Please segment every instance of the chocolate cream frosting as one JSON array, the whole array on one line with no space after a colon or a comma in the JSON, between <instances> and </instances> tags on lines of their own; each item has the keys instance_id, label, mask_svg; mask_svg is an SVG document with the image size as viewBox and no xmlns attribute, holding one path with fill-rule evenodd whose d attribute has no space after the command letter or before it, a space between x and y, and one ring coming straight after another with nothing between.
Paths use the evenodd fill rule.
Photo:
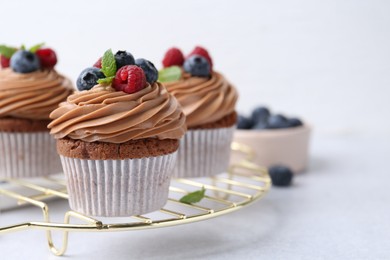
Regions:
<instances>
[{"instance_id":1,"label":"chocolate cream frosting","mask_svg":"<svg viewBox=\"0 0 390 260\"><path fill-rule=\"evenodd\" d=\"M219 73L213 71L211 78L199 77L192 77L188 74L184 74L182 78L177 81L164 83L169 92L178 99L179 102L187 119L186 123L189 128L209 123L215 122L232 113L235 111L235 105L238 98L238 94L235 88Z\"/></svg>"},{"instance_id":2,"label":"chocolate cream frosting","mask_svg":"<svg viewBox=\"0 0 390 260\"><path fill-rule=\"evenodd\" d=\"M167 92L166 88L159 83L156 82L133 94L129 94L121 91L117 91L111 87L97 85L90 90L86 91L76 92L72 95L68 97L67 101L60 104L59 108L53 111L49 117L54 120L48 126L51 130L51 134L58 139L66 137L73 139L89 142L95 141L113 143L123 143L127 141L147 138L170 139L180 139L184 134L186 130L185 117L179 104L175 98Z\"/></svg>"},{"instance_id":3,"label":"chocolate cream frosting","mask_svg":"<svg viewBox=\"0 0 390 260\"><path fill-rule=\"evenodd\" d=\"M60 75L54 70L40 70L35 72L24 74L14 72L11 68L0 70L0 117L11 117L38 120L48 120L51 112L58 107L58 104L66 99L73 91L72 85L70 81L64 77Z\"/></svg>"}]
</instances>

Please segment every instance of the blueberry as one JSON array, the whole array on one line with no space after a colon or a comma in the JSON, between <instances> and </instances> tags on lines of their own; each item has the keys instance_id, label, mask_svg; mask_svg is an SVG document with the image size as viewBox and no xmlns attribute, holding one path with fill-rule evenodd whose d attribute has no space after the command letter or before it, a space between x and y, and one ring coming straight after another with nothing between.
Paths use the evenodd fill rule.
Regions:
<instances>
[{"instance_id":1,"label":"blueberry","mask_svg":"<svg viewBox=\"0 0 390 260\"><path fill-rule=\"evenodd\" d=\"M268 122L267 128L270 129L286 128L289 127L288 123L288 119L284 116L280 114L275 114L277 115L273 115L269 116L268 120L267 124Z\"/></svg>"},{"instance_id":2,"label":"blueberry","mask_svg":"<svg viewBox=\"0 0 390 260\"><path fill-rule=\"evenodd\" d=\"M301 120L297 118L291 118L289 119L288 120L288 126L291 127L295 127L302 126L303 124Z\"/></svg>"},{"instance_id":3,"label":"blueberry","mask_svg":"<svg viewBox=\"0 0 390 260\"><path fill-rule=\"evenodd\" d=\"M258 107L254 109L251 116L252 120L253 121L255 125L260 123L260 125L266 125L268 119L270 115L270 112L268 108L264 107Z\"/></svg>"},{"instance_id":4,"label":"blueberry","mask_svg":"<svg viewBox=\"0 0 390 260\"><path fill-rule=\"evenodd\" d=\"M272 166L268 169L272 182L274 186L289 186L291 183L293 176L293 172L287 167L280 165L275 165L277 166Z\"/></svg>"},{"instance_id":5,"label":"blueberry","mask_svg":"<svg viewBox=\"0 0 390 260\"><path fill-rule=\"evenodd\" d=\"M269 128L268 126L268 122L266 121L264 122L258 122L258 123L253 125L252 128L253 129L259 130L263 129L267 129Z\"/></svg>"},{"instance_id":6,"label":"blueberry","mask_svg":"<svg viewBox=\"0 0 390 260\"><path fill-rule=\"evenodd\" d=\"M28 73L36 71L40 69L40 62L38 56L31 52L23 50L19 50L13 54L10 60L10 65L12 69L16 72L21 73Z\"/></svg>"},{"instance_id":7,"label":"blueberry","mask_svg":"<svg viewBox=\"0 0 390 260\"><path fill-rule=\"evenodd\" d=\"M191 56L185 60L183 67L185 71L189 73L193 76L206 77L210 76L210 65L206 58L203 57L199 55L193 55Z\"/></svg>"},{"instance_id":8,"label":"blueberry","mask_svg":"<svg viewBox=\"0 0 390 260\"><path fill-rule=\"evenodd\" d=\"M144 72L146 77L146 81L151 84L157 81L158 77L158 72L153 63L145 59L140 58L140 59L135 60L135 64L140 67L141 67Z\"/></svg>"},{"instance_id":9,"label":"blueberry","mask_svg":"<svg viewBox=\"0 0 390 260\"><path fill-rule=\"evenodd\" d=\"M98 79L103 78L105 78L105 76L101 71L99 68L94 67L90 67L85 69L80 73L76 83L79 91L88 90L89 90L94 86L97 84Z\"/></svg>"},{"instance_id":10,"label":"blueberry","mask_svg":"<svg viewBox=\"0 0 390 260\"><path fill-rule=\"evenodd\" d=\"M117 68L118 71L121 67L128 65L135 65L135 61L133 56L131 53L124 51L117 51L115 55L114 55L115 57Z\"/></svg>"},{"instance_id":11,"label":"blueberry","mask_svg":"<svg viewBox=\"0 0 390 260\"><path fill-rule=\"evenodd\" d=\"M251 128L253 124L252 120L251 119L241 115L238 115L237 120L237 128L240 129L251 129Z\"/></svg>"}]
</instances>

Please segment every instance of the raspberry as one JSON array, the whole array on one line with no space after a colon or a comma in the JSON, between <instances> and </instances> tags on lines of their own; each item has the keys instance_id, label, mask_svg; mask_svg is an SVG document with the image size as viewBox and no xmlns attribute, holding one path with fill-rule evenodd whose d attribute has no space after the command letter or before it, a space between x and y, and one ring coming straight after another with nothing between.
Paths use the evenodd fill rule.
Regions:
<instances>
[{"instance_id":1,"label":"raspberry","mask_svg":"<svg viewBox=\"0 0 390 260\"><path fill-rule=\"evenodd\" d=\"M43 48L45 49L40 49L36 51L36 55L37 55L40 61L41 67L44 68L49 69L53 69L57 62L57 59L56 54L52 49L48 48Z\"/></svg>"},{"instance_id":2,"label":"raspberry","mask_svg":"<svg viewBox=\"0 0 390 260\"><path fill-rule=\"evenodd\" d=\"M164 67L168 67L176 65L178 66L182 66L184 62L184 56L180 49L173 47L174 48L170 48L166 53L163 59L162 63Z\"/></svg>"},{"instance_id":3,"label":"raspberry","mask_svg":"<svg viewBox=\"0 0 390 260\"><path fill-rule=\"evenodd\" d=\"M196 48L186 57L188 58L193 55L196 54L204 57L205 58L206 58L210 65L210 71L212 71L212 69L213 65L212 60L208 52L205 48L198 46L194 47Z\"/></svg>"},{"instance_id":4,"label":"raspberry","mask_svg":"<svg viewBox=\"0 0 390 260\"><path fill-rule=\"evenodd\" d=\"M10 59L5 57L5 56L0 55L0 60L2 69L3 68L8 68L10 65Z\"/></svg>"},{"instance_id":5,"label":"raspberry","mask_svg":"<svg viewBox=\"0 0 390 260\"><path fill-rule=\"evenodd\" d=\"M100 68L101 70L102 66L102 58L100 58L94 63L93 67Z\"/></svg>"},{"instance_id":6,"label":"raspberry","mask_svg":"<svg viewBox=\"0 0 390 260\"><path fill-rule=\"evenodd\" d=\"M143 69L135 65L127 65L122 67L117 71L117 72L113 82L113 86L116 90L121 91L123 91L129 94L135 93L136 92L142 89L146 86L146 79Z\"/></svg>"}]
</instances>

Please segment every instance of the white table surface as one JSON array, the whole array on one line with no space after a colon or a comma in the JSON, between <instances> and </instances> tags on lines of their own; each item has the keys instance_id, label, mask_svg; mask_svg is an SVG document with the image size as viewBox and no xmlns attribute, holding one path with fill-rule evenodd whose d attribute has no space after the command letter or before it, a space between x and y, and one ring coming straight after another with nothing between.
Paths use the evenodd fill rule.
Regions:
<instances>
[{"instance_id":1,"label":"white table surface","mask_svg":"<svg viewBox=\"0 0 390 260\"><path fill-rule=\"evenodd\" d=\"M236 212L206 221L174 227L139 231L108 233L70 233L69 246L65 259L238 259L388 259L390 255L390 198L388 161L390 140L389 136L366 137L362 135L342 134L323 136L314 135L312 145L311 162L309 170L295 178L293 186L289 188L273 188L263 200ZM57 259L50 253L46 245L44 232L36 229L0 235L0 259ZM27 208L22 210L7 212L0 215L0 223L17 223L29 214L32 219L39 220L41 212ZM65 206L60 204L53 208Z\"/></svg>"},{"instance_id":2,"label":"white table surface","mask_svg":"<svg viewBox=\"0 0 390 260\"><path fill-rule=\"evenodd\" d=\"M389 1L378 0L328 1L286 0L270 1L186 0L157 1L137 1L115 0L110 2L97 0L65 1L37 0L33 1L3 1L1 17L0 43L32 45L44 41L57 50L60 60L57 69L75 81L80 71L94 62L107 48L131 50L136 56L150 59L158 66L165 50L174 44L188 52L197 44L205 45L212 54L216 69L224 73L240 92L238 111L247 112L258 104L267 104L276 112L300 116L315 127L309 171L295 178L293 186L287 189L274 189L261 201L237 212L207 221L169 228L119 233L71 233L67 255L63 259L314 259L390 259L390 179L388 162L390 153L389 97L390 93L390 30ZM44 232L35 230L0 235L0 259L58 259L47 250ZM0 214L0 223L17 223L29 218L40 220L40 211L29 209ZM113 12L113 18L105 10L122 10L129 10L129 14L123 15Z\"/></svg>"}]
</instances>

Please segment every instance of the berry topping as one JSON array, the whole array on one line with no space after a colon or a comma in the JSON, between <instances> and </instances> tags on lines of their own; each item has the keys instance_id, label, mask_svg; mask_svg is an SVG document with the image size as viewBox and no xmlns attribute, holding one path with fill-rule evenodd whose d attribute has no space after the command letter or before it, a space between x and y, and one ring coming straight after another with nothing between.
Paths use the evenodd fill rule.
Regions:
<instances>
[{"instance_id":1,"label":"berry topping","mask_svg":"<svg viewBox=\"0 0 390 260\"><path fill-rule=\"evenodd\" d=\"M163 69L158 72L158 81L163 82L170 82L179 80L182 76L182 69L178 66L172 66Z\"/></svg>"},{"instance_id":2,"label":"berry topping","mask_svg":"<svg viewBox=\"0 0 390 260\"><path fill-rule=\"evenodd\" d=\"M238 115L237 120L237 128L240 129L251 129L253 124L252 120L251 119L241 115Z\"/></svg>"},{"instance_id":3,"label":"berry topping","mask_svg":"<svg viewBox=\"0 0 390 260\"><path fill-rule=\"evenodd\" d=\"M293 172L287 167L279 165L275 166L273 166L268 169L270 177L271 177L272 183L275 186L289 186L291 183L293 176Z\"/></svg>"},{"instance_id":4,"label":"berry topping","mask_svg":"<svg viewBox=\"0 0 390 260\"><path fill-rule=\"evenodd\" d=\"M48 48L43 48L45 49L39 49L36 51L36 55L37 55L40 61L41 67L47 69L53 69L57 62L57 58L56 54L52 49Z\"/></svg>"},{"instance_id":5,"label":"berry topping","mask_svg":"<svg viewBox=\"0 0 390 260\"><path fill-rule=\"evenodd\" d=\"M280 114L275 114L277 115L271 115L268 119L268 124L267 128L271 129L286 128L288 127L288 119L284 116Z\"/></svg>"},{"instance_id":6,"label":"berry topping","mask_svg":"<svg viewBox=\"0 0 390 260\"><path fill-rule=\"evenodd\" d=\"M210 65L206 58L202 56L198 55L193 55L191 56L185 60L183 67L185 71L189 73L193 76L206 77L210 76Z\"/></svg>"},{"instance_id":7,"label":"berry topping","mask_svg":"<svg viewBox=\"0 0 390 260\"><path fill-rule=\"evenodd\" d=\"M289 119L288 120L288 126L291 127L295 127L302 126L303 124L301 120L297 118L291 118Z\"/></svg>"},{"instance_id":8,"label":"berry topping","mask_svg":"<svg viewBox=\"0 0 390 260\"><path fill-rule=\"evenodd\" d=\"M10 65L12 69L16 72L21 73L28 73L36 71L40 69L40 62L37 56L33 53L29 51L23 50L19 50L13 54L10 60Z\"/></svg>"},{"instance_id":9,"label":"berry topping","mask_svg":"<svg viewBox=\"0 0 390 260\"><path fill-rule=\"evenodd\" d=\"M153 63L145 59L140 58L140 59L135 60L135 64L139 67L143 69L146 79L147 82L151 84L157 81L158 77L158 72Z\"/></svg>"},{"instance_id":10,"label":"berry topping","mask_svg":"<svg viewBox=\"0 0 390 260\"><path fill-rule=\"evenodd\" d=\"M8 58L2 55L0 55L0 59L1 67L4 68L8 68L10 65L10 58Z\"/></svg>"},{"instance_id":11,"label":"berry topping","mask_svg":"<svg viewBox=\"0 0 390 260\"><path fill-rule=\"evenodd\" d=\"M77 80L76 84L79 91L88 90L89 90L94 86L96 85L98 80L104 78L105 76L100 70L100 69L93 67L89 67L82 71Z\"/></svg>"},{"instance_id":12,"label":"berry topping","mask_svg":"<svg viewBox=\"0 0 390 260\"><path fill-rule=\"evenodd\" d=\"M102 57L100 58L94 63L93 67L95 67L101 69L102 67Z\"/></svg>"},{"instance_id":13,"label":"berry topping","mask_svg":"<svg viewBox=\"0 0 390 260\"><path fill-rule=\"evenodd\" d=\"M210 65L210 71L212 71L212 69L213 65L212 60L208 52L205 48L198 46L194 47L196 48L187 56L189 57L195 54L198 55L202 56L202 57L206 58Z\"/></svg>"},{"instance_id":14,"label":"berry topping","mask_svg":"<svg viewBox=\"0 0 390 260\"><path fill-rule=\"evenodd\" d=\"M133 56L131 53L124 51L117 51L117 53L113 56L115 56L116 64L116 66L118 70L122 67L128 65L135 65L135 61Z\"/></svg>"},{"instance_id":15,"label":"berry topping","mask_svg":"<svg viewBox=\"0 0 390 260\"><path fill-rule=\"evenodd\" d=\"M135 93L136 92L142 89L146 86L146 78L144 72L140 67L133 65L126 65L128 66L121 67L117 72L113 82L113 86L116 90L121 91L123 91L129 94Z\"/></svg>"},{"instance_id":16,"label":"berry topping","mask_svg":"<svg viewBox=\"0 0 390 260\"><path fill-rule=\"evenodd\" d=\"M164 67L177 66L182 66L184 62L184 56L180 49L173 47L168 50L165 55L162 62Z\"/></svg>"},{"instance_id":17,"label":"berry topping","mask_svg":"<svg viewBox=\"0 0 390 260\"><path fill-rule=\"evenodd\" d=\"M0 63L2 68L8 68L10 65L10 59L12 56L17 50L16 48L4 45L0 45Z\"/></svg>"}]
</instances>

